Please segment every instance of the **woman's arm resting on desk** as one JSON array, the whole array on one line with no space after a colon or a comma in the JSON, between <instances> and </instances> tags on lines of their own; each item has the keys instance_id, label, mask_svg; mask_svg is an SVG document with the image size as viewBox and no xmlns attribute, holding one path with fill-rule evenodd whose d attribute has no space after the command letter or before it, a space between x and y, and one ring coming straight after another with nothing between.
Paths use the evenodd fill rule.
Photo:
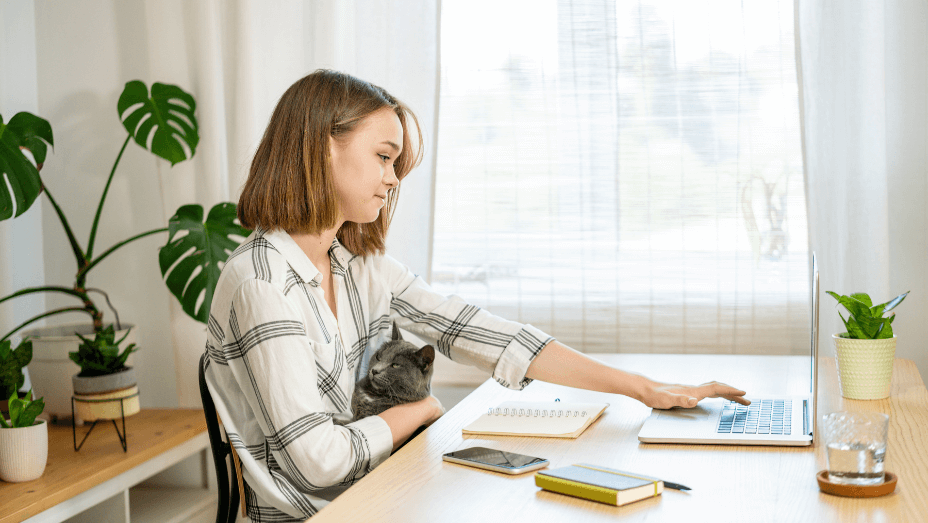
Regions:
<instances>
[{"instance_id":1,"label":"woman's arm resting on desk","mask_svg":"<svg viewBox=\"0 0 928 523\"><path fill-rule=\"evenodd\" d=\"M397 405L377 415L385 420L391 431L393 439L393 447L394 451L409 438L421 425L429 425L438 419L445 411L438 399L433 396L429 396L425 399L410 403Z\"/></svg>"},{"instance_id":2,"label":"woman's arm resting on desk","mask_svg":"<svg viewBox=\"0 0 928 523\"><path fill-rule=\"evenodd\" d=\"M620 370L604 364L556 341L552 341L537 355L528 368L527 377L551 383L584 389L625 395L637 400L652 408L665 409L673 407L695 407L700 400L710 397L721 397L744 404L751 402L743 397L747 392L716 382L711 382L696 386L660 383L641 375Z\"/></svg>"}]
</instances>

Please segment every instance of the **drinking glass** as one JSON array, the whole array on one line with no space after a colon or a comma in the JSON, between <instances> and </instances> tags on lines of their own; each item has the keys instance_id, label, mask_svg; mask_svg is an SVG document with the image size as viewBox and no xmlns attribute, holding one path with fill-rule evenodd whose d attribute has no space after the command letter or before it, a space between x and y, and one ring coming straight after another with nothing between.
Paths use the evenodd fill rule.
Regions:
<instances>
[{"instance_id":1,"label":"drinking glass","mask_svg":"<svg viewBox=\"0 0 928 523\"><path fill-rule=\"evenodd\" d=\"M835 412L823 416L827 463L829 480L834 483L863 486L879 484L884 481L884 462L886 451L889 418L886 414L867 412Z\"/></svg>"}]
</instances>

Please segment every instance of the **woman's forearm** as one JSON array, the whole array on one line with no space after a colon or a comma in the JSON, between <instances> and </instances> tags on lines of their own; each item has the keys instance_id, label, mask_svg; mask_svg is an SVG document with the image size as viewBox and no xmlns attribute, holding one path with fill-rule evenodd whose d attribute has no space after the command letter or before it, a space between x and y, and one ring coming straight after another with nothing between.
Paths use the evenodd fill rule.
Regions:
<instances>
[{"instance_id":1,"label":"woman's forearm","mask_svg":"<svg viewBox=\"0 0 928 523\"><path fill-rule=\"evenodd\" d=\"M561 385L584 389L625 395L639 401L652 408L667 409L675 407L691 408L704 398L723 398L746 405L751 403L745 396L745 391L714 381L695 386L663 383L652 380L644 376L611 367L574 350L556 341L553 341L544 347L531 363L526 373L527 377Z\"/></svg>"},{"instance_id":2,"label":"woman's forearm","mask_svg":"<svg viewBox=\"0 0 928 523\"><path fill-rule=\"evenodd\" d=\"M392 434L394 451L404 443L420 426L431 424L444 412L442 407L436 398L431 396L422 400L411 403L398 405L378 414L389 426Z\"/></svg>"},{"instance_id":3,"label":"woman's forearm","mask_svg":"<svg viewBox=\"0 0 928 523\"><path fill-rule=\"evenodd\" d=\"M530 378L561 385L584 389L625 395L641 401L644 392L648 386L653 386L654 382L641 375L624 371L611 367L556 341L552 341L542 349L529 366L526 376Z\"/></svg>"}]
</instances>

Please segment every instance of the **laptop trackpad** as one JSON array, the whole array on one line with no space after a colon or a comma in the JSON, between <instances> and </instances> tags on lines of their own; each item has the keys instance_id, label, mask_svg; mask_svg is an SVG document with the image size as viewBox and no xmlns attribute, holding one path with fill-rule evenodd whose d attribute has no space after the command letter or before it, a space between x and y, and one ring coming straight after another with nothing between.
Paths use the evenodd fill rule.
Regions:
<instances>
[{"instance_id":1,"label":"laptop trackpad","mask_svg":"<svg viewBox=\"0 0 928 523\"><path fill-rule=\"evenodd\" d=\"M674 438L704 436L715 432L715 426L718 420L723 402L714 399L702 402L695 407L686 409L678 408L663 410L654 409L638 436L649 438Z\"/></svg>"},{"instance_id":2,"label":"laptop trackpad","mask_svg":"<svg viewBox=\"0 0 928 523\"><path fill-rule=\"evenodd\" d=\"M698 404L696 407L684 409L680 408L676 408L658 411L660 420L673 420L674 423L691 422L700 422L705 423L708 418L712 415L714 411Z\"/></svg>"}]
</instances>

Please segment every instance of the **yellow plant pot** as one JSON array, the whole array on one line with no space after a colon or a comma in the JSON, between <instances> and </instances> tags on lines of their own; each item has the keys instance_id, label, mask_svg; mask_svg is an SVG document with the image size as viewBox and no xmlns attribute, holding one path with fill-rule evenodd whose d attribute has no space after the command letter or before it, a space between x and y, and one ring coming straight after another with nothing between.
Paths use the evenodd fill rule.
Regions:
<instances>
[{"instance_id":1,"label":"yellow plant pot","mask_svg":"<svg viewBox=\"0 0 928 523\"><path fill-rule=\"evenodd\" d=\"M893 364L896 346L896 337L872 340L842 338L840 334L833 334L839 384L842 396L849 399L870 400L887 398L890 394Z\"/></svg>"},{"instance_id":2,"label":"yellow plant pot","mask_svg":"<svg viewBox=\"0 0 928 523\"><path fill-rule=\"evenodd\" d=\"M139 412L140 408L138 390L137 385L125 389L98 394L74 394L74 401L75 417L85 422L91 422L97 420L112 420L120 419L123 415L127 417Z\"/></svg>"},{"instance_id":3,"label":"yellow plant pot","mask_svg":"<svg viewBox=\"0 0 928 523\"><path fill-rule=\"evenodd\" d=\"M71 376L82 370L69 357L69 353L78 351L81 341L74 332L92 338L94 333L92 324L85 322L75 322L27 330L20 333L24 337L28 336L33 342L33 358L28 368L31 382L33 386L35 397L43 397L45 401L44 413L54 420L70 419L71 415L71 398L73 391L71 384ZM120 352L131 343L138 343L137 330L132 324L122 323L123 329L115 331L117 340L128 334L124 341L120 345ZM132 366L136 353L131 353L124 364Z\"/></svg>"}]
</instances>

